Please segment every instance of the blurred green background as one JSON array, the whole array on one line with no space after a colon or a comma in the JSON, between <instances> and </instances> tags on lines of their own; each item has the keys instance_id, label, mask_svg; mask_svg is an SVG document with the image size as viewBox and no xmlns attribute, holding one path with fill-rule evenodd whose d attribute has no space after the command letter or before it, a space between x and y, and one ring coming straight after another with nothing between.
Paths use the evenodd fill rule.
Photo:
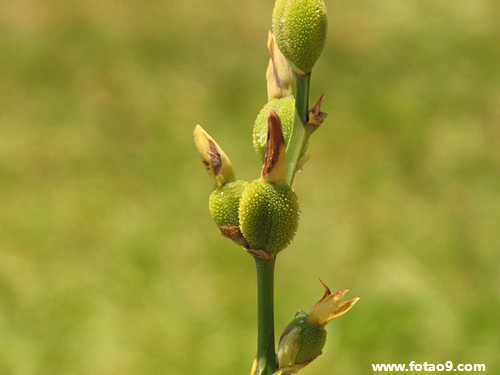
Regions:
<instances>
[{"instance_id":1,"label":"blurred green background","mask_svg":"<svg viewBox=\"0 0 500 375\"><path fill-rule=\"evenodd\" d=\"M219 234L208 213L209 181L192 142L192 129L199 122L228 152L240 177L252 181L261 171L251 145L252 123L266 98L264 73L268 63L266 44L273 0L233 1L105 1L19 0L0 2L0 374L248 374L256 346L256 290L253 260ZM335 290L347 288L362 301L348 314L330 325L325 353L302 374L370 374L372 362L426 362L485 363L489 374L499 373L500 247L500 101L499 2L483 0L327 1L331 23L326 48L313 72L312 100L325 92L329 119L313 138L308 152L313 156L294 184L303 212L294 243L279 257L276 278L276 325L279 334L298 308L309 309L322 293L319 276Z\"/></svg>"}]
</instances>

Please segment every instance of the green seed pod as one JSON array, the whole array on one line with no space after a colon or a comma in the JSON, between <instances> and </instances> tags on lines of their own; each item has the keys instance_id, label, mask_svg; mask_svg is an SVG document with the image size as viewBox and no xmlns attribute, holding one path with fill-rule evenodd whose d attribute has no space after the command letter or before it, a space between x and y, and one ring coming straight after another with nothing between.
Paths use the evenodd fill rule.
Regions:
<instances>
[{"instance_id":1,"label":"green seed pod","mask_svg":"<svg viewBox=\"0 0 500 375\"><path fill-rule=\"evenodd\" d=\"M327 333L323 325L319 325L313 324L309 321L308 316L305 312L299 310L296 314L294 318L285 329L280 339L278 350L278 359L280 368L295 368L307 365L321 354L326 341L326 337Z\"/></svg>"},{"instance_id":2,"label":"green seed pod","mask_svg":"<svg viewBox=\"0 0 500 375\"><path fill-rule=\"evenodd\" d=\"M239 209L240 229L250 249L255 250L263 251L269 254L275 255L285 248L292 240L298 226L299 211L298 198L289 185L284 184L280 185L271 184L261 178L252 182L245 190L241 198Z\"/></svg>"},{"instance_id":3,"label":"green seed pod","mask_svg":"<svg viewBox=\"0 0 500 375\"><path fill-rule=\"evenodd\" d=\"M210 213L218 227L226 227L239 226L239 217L238 213L240 202L243 192L249 184L247 181L238 180L226 184L214 190L211 194L209 200L209 207Z\"/></svg>"},{"instance_id":4,"label":"green seed pod","mask_svg":"<svg viewBox=\"0 0 500 375\"><path fill-rule=\"evenodd\" d=\"M343 300L349 290L344 290L334 293L320 280L325 289L323 296L312 308L308 314L299 310L296 314L294 318L285 329L280 339L278 347L278 359L280 371L279 374L295 373L306 366L321 354L326 341L327 332L325 326L331 321L345 314L358 302L359 298L355 298L345 301Z\"/></svg>"},{"instance_id":5,"label":"green seed pod","mask_svg":"<svg viewBox=\"0 0 500 375\"><path fill-rule=\"evenodd\" d=\"M328 22L327 15L326 6L323 0L277 0L273 12L272 28L278 47L294 68L301 74L309 73L322 52L326 39Z\"/></svg>"},{"instance_id":6,"label":"green seed pod","mask_svg":"<svg viewBox=\"0 0 500 375\"><path fill-rule=\"evenodd\" d=\"M254 124L253 135L253 143L255 151L258 157L263 161L266 152L267 142L268 122L269 110L273 109L280 118L285 144L289 144L288 143L294 123L295 109L295 100L293 96L288 96L281 98L273 99L264 105L257 117Z\"/></svg>"}]
</instances>

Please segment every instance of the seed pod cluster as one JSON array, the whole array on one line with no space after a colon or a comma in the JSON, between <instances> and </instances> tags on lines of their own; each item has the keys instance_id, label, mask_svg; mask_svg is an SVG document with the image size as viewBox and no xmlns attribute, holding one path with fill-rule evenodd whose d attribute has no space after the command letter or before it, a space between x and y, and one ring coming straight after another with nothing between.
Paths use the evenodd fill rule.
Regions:
<instances>
[{"instance_id":1,"label":"seed pod cluster","mask_svg":"<svg viewBox=\"0 0 500 375\"><path fill-rule=\"evenodd\" d=\"M295 113L295 100L293 96L288 96L286 97L273 99L264 105L264 106L260 111L255 121L253 131L253 143L255 152L262 162L266 153L267 141L268 123L269 111L274 110L279 117L281 121L282 130L285 142L285 144L288 144L293 126Z\"/></svg>"},{"instance_id":2,"label":"seed pod cluster","mask_svg":"<svg viewBox=\"0 0 500 375\"><path fill-rule=\"evenodd\" d=\"M243 235L248 244L250 249L260 250L272 255L275 255L285 248L292 240L298 227L299 209L298 200L296 195L288 184L277 185L266 182L262 178L252 182L245 190L242 195L239 210L240 228Z\"/></svg>"},{"instance_id":3,"label":"seed pod cluster","mask_svg":"<svg viewBox=\"0 0 500 375\"><path fill-rule=\"evenodd\" d=\"M272 28L278 47L291 64L293 68L297 69L302 74L310 72L322 52L326 39L328 22L327 17L326 6L323 0L277 0L273 12Z\"/></svg>"}]
</instances>

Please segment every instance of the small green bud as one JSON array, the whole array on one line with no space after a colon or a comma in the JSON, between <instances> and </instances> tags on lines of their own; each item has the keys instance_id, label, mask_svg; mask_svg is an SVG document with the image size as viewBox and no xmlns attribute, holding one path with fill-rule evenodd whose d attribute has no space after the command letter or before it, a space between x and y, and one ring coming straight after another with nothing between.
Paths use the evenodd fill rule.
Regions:
<instances>
[{"instance_id":1,"label":"small green bud","mask_svg":"<svg viewBox=\"0 0 500 375\"><path fill-rule=\"evenodd\" d=\"M247 181L238 180L234 182L228 183L214 190L211 194L209 200L209 207L210 213L218 227L226 227L239 226L239 217L238 213L240 202L243 192L249 184Z\"/></svg>"},{"instance_id":2,"label":"small green bud","mask_svg":"<svg viewBox=\"0 0 500 375\"><path fill-rule=\"evenodd\" d=\"M241 232L250 249L263 251L269 254L275 255L285 248L292 240L298 227L299 209L298 200L296 195L293 191L290 186L285 184L279 185L272 184L265 181L261 178L252 182L245 190L241 198L239 209L239 216Z\"/></svg>"},{"instance_id":3,"label":"small green bud","mask_svg":"<svg viewBox=\"0 0 500 375\"><path fill-rule=\"evenodd\" d=\"M291 65L298 73L302 75L310 72L322 52L326 39L328 22L326 6L323 0L277 0L273 12L272 27L276 42L279 48Z\"/></svg>"},{"instance_id":4,"label":"small green bud","mask_svg":"<svg viewBox=\"0 0 500 375\"><path fill-rule=\"evenodd\" d=\"M258 157L263 161L266 151L267 145L268 123L269 111L274 110L281 121L282 130L285 142L285 145L288 144L294 123L295 109L295 100L293 96L289 96L281 98L273 99L264 105L257 117L254 124L253 135L253 143L255 151Z\"/></svg>"}]
</instances>

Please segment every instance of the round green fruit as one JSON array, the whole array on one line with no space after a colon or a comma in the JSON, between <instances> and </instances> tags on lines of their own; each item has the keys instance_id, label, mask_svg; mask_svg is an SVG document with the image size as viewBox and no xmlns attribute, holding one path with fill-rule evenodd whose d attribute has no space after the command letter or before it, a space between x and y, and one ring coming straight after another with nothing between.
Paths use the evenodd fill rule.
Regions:
<instances>
[{"instance_id":1,"label":"round green fruit","mask_svg":"<svg viewBox=\"0 0 500 375\"><path fill-rule=\"evenodd\" d=\"M260 179L252 182L245 190L241 198L239 209L240 229L250 249L263 251L269 254L275 255L285 248L292 240L298 227L299 211L298 198L289 185L277 185L271 184Z\"/></svg>"},{"instance_id":2,"label":"round green fruit","mask_svg":"<svg viewBox=\"0 0 500 375\"><path fill-rule=\"evenodd\" d=\"M215 222L219 227L228 226L239 226L239 217L238 212L241 198L244 191L249 184L248 182L239 180L226 184L214 190L211 194L209 200L209 207L210 213Z\"/></svg>"},{"instance_id":3,"label":"round green fruit","mask_svg":"<svg viewBox=\"0 0 500 375\"><path fill-rule=\"evenodd\" d=\"M309 73L322 52L326 39L328 22L327 15L326 6L323 0L277 0L273 12L272 28L278 47L290 63L302 73Z\"/></svg>"},{"instance_id":4,"label":"round green fruit","mask_svg":"<svg viewBox=\"0 0 500 375\"><path fill-rule=\"evenodd\" d=\"M293 96L288 96L286 97L273 99L264 105L257 117L254 124L253 135L253 143L255 151L258 157L263 161L265 156L267 145L267 138L268 124L269 110L272 109L276 112L281 121L282 128L285 144L288 144L294 123L295 109L295 100Z\"/></svg>"},{"instance_id":5,"label":"round green fruit","mask_svg":"<svg viewBox=\"0 0 500 375\"><path fill-rule=\"evenodd\" d=\"M298 341L297 342L294 365L298 365L312 361L322 353L326 340L327 332L323 325L310 324L306 313L302 311L298 311L294 318L285 329L283 336L280 341L281 342L287 339L287 333L292 332L295 327L299 329L295 334L299 336L293 339ZM285 363L282 365L290 365Z\"/></svg>"}]
</instances>

